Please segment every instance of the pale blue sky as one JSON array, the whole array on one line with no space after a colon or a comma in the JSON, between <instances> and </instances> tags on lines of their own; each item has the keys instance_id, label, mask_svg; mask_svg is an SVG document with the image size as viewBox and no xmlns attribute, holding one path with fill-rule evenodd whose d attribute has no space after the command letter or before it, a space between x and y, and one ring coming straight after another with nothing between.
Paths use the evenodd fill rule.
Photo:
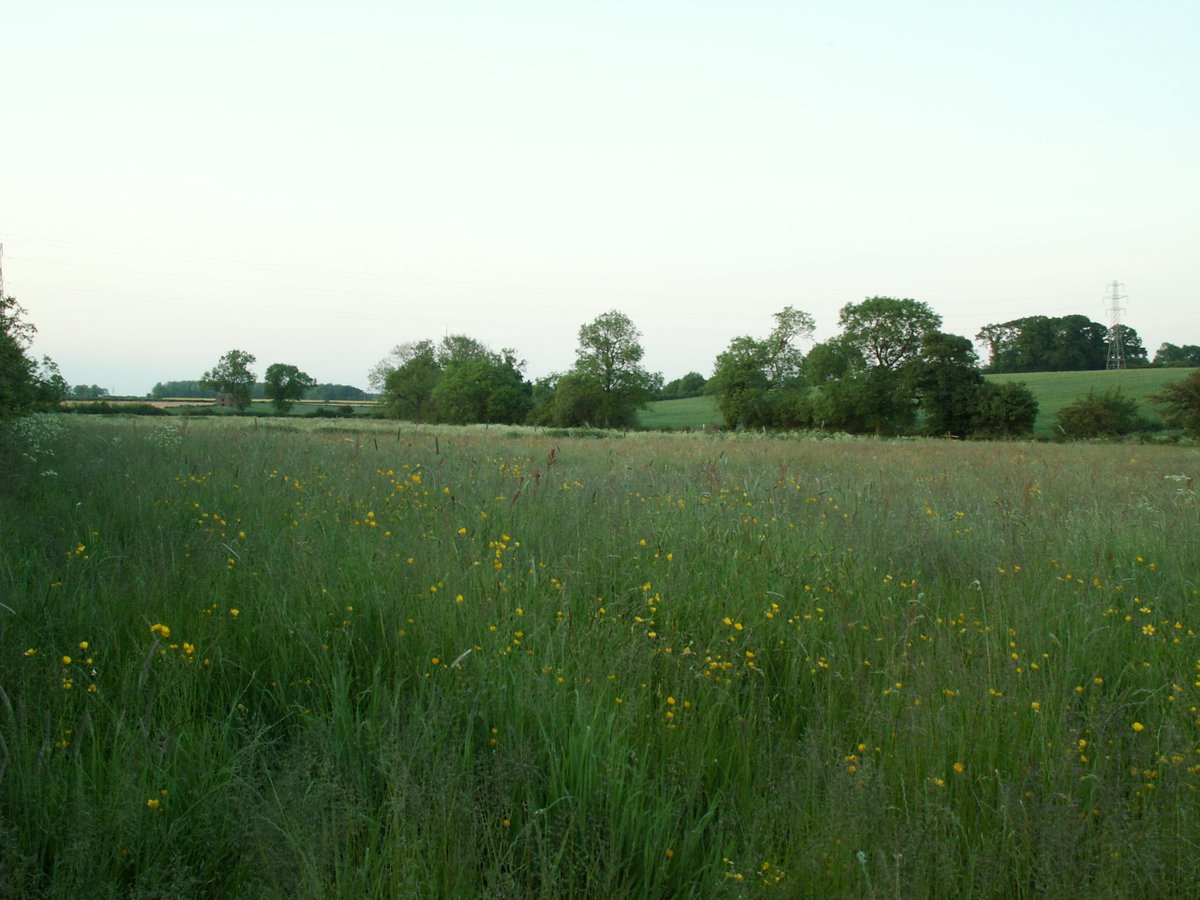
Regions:
<instances>
[{"instance_id":1,"label":"pale blue sky","mask_svg":"<svg viewBox=\"0 0 1200 900\"><path fill-rule=\"evenodd\" d=\"M734 335L767 333L773 312L789 304L814 314L820 339L834 335L839 307L875 294L923 299L943 316L947 330L972 337L982 325L1026 315L1081 313L1106 323L1105 286L1116 278L1129 295L1126 319L1154 350L1160 342L1200 343L1200 64L1195 60L1200 8L1195 2L493 3L5 3L0 19L0 224L5 284L40 330L35 352L54 356L70 383L97 383L119 393L145 393L159 380L195 378L233 346L257 355L259 374L272 362L293 362L320 380L366 386L366 371L398 342L459 332L519 350L534 377L572 364L579 325L615 307L641 327L648 367L672 378L694 369L705 373Z\"/></svg>"}]
</instances>

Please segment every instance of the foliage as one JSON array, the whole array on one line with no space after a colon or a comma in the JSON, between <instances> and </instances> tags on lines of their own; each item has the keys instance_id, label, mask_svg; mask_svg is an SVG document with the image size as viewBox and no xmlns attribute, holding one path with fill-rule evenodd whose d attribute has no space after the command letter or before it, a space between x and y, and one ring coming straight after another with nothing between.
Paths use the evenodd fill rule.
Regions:
<instances>
[{"instance_id":1,"label":"foliage","mask_svg":"<svg viewBox=\"0 0 1200 900\"><path fill-rule=\"evenodd\" d=\"M779 428L807 427L811 420L807 382L803 374L804 358L798 342L811 337L815 323L810 315L789 306L774 315L776 325L766 339L760 341L748 336L734 338L727 349L717 356L714 373L706 388L707 392L717 396L717 404L726 422L731 426Z\"/></svg>"},{"instance_id":2,"label":"foliage","mask_svg":"<svg viewBox=\"0 0 1200 900\"><path fill-rule=\"evenodd\" d=\"M393 351L391 359L398 364L387 372L382 383L384 404L392 416L421 423L429 414L434 390L442 371L433 342L428 340L398 345ZM371 378L374 385L376 376L373 371Z\"/></svg>"},{"instance_id":3,"label":"foliage","mask_svg":"<svg viewBox=\"0 0 1200 900\"><path fill-rule=\"evenodd\" d=\"M379 372L387 371L383 381L385 408L389 415L420 422L442 422L454 424L487 423L523 423L532 405L532 389L521 373L524 365L510 348L495 353L484 344L466 335L449 335L436 344L429 340L399 345L373 369L373 380Z\"/></svg>"},{"instance_id":4,"label":"foliage","mask_svg":"<svg viewBox=\"0 0 1200 900\"><path fill-rule=\"evenodd\" d=\"M835 380L854 376L866 369L866 362L859 348L843 337L839 336L813 346L805 360L804 371L809 381L816 385Z\"/></svg>"},{"instance_id":5,"label":"foliage","mask_svg":"<svg viewBox=\"0 0 1200 900\"><path fill-rule=\"evenodd\" d=\"M1039 403L1031 390L1022 382L1007 382L999 383L985 380L979 387L972 424L975 433L985 437L1011 437L1031 434L1039 411Z\"/></svg>"},{"instance_id":6,"label":"foliage","mask_svg":"<svg viewBox=\"0 0 1200 900\"><path fill-rule=\"evenodd\" d=\"M988 371L995 373L1019 373L1061 371L1101 370L1107 367L1109 330L1104 326L1081 315L1058 317L1036 315L984 326L975 338L989 347ZM1146 352L1140 337L1134 329L1121 325L1123 351L1127 366L1136 367L1146 364Z\"/></svg>"},{"instance_id":7,"label":"foliage","mask_svg":"<svg viewBox=\"0 0 1200 900\"><path fill-rule=\"evenodd\" d=\"M94 384L92 385L73 385L68 393L69 398L75 400L81 400L102 399L110 396L109 390Z\"/></svg>"},{"instance_id":8,"label":"foliage","mask_svg":"<svg viewBox=\"0 0 1200 900\"><path fill-rule=\"evenodd\" d=\"M908 430L915 422L917 406L910 382L904 372L888 367L876 365L854 373L848 377L826 382L816 389L812 402L812 421L823 429L845 431L851 433L897 434Z\"/></svg>"},{"instance_id":9,"label":"foliage","mask_svg":"<svg viewBox=\"0 0 1200 900\"><path fill-rule=\"evenodd\" d=\"M679 378L673 380L665 384L659 394L658 399L662 400L673 399L683 399L702 396L705 392L706 380L703 375L698 372L692 371Z\"/></svg>"},{"instance_id":10,"label":"foliage","mask_svg":"<svg viewBox=\"0 0 1200 900\"><path fill-rule=\"evenodd\" d=\"M12 296L0 297L0 423L37 409L55 409L67 393L68 387L53 360L44 356L39 364L28 352L37 328L25 320L25 311Z\"/></svg>"},{"instance_id":11,"label":"foliage","mask_svg":"<svg viewBox=\"0 0 1200 900\"><path fill-rule=\"evenodd\" d=\"M966 436L974 430L983 377L978 368L978 361L970 339L941 332L928 332L923 336L919 355L905 367L905 374L924 415L926 432L932 435L947 435Z\"/></svg>"},{"instance_id":12,"label":"foliage","mask_svg":"<svg viewBox=\"0 0 1200 900\"><path fill-rule=\"evenodd\" d=\"M643 350L638 329L625 314L613 310L580 327L575 366L569 372L543 385L554 387L553 395L544 395L531 414L532 421L558 427L585 425L603 428L627 428L636 425L638 411L646 406L662 388L661 375L650 373L642 367Z\"/></svg>"},{"instance_id":13,"label":"foliage","mask_svg":"<svg viewBox=\"0 0 1200 900\"><path fill-rule=\"evenodd\" d=\"M926 303L915 300L875 296L843 307L839 315L839 324L842 329L841 339L849 346L858 350L868 365L895 370L919 355L923 336L940 328L942 320Z\"/></svg>"},{"instance_id":14,"label":"foliage","mask_svg":"<svg viewBox=\"0 0 1200 900\"><path fill-rule=\"evenodd\" d=\"M1179 346L1165 341L1159 347L1154 356L1153 365L1157 367L1200 367L1200 346L1187 344Z\"/></svg>"},{"instance_id":15,"label":"foliage","mask_svg":"<svg viewBox=\"0 0 1200 900\"><path fill-rule=\"evenodd\" d=\"M232 397L234 405L239 410L247 409L251 405L252 389L255 383L255 376L250 367L255 363L255 357L249 353L235 348L224 354L213 369L206 371L200 380L201 386Z\"/></svg>"},{"instance_id":16,"label":"foliage","mask_svg":"<svg viewBox=\"0 0 1200 900\"><path fill-rule=\"evenodd\" d=\"M292 364L274 363L265 372L265 394L272 402L277 413L283 414L290 410L295 401L303 398L307 390L316 384L315 379Z\"/></svg>"},{"instance_id":17,"label":"foliage","mask_svg":"<svg viewBox=\"0 0 1200 900\"><path fill-rule=\"evenodd\" d=\"M524 423L532 405L532 389L521 373L524 363L516 358L512 350L506 349L499 355L486 350L483 354L449 358L431 396L438 420L452 424L493 423L515 424Z\"/></svg>"},{"instance_id":18,"label":"foliage","mask_svg":"<svg viewBox=\"0 0 1200 900\"><path fill-rule=\"evenodd\" d=\"M148 396L159 400L168 398L191 399L211 398L214 394L214 389L202 385L201 380L173 380L175 381L157 382L152 388Z\"/></svg>"},{"instance_id":19,"label":"foliage","mask_svg":"<svg viewBox=\"0 0 1200 900\"><path fill-rule=\"evenodd\" d=\"M369 399L369 394L360 388L349 385L326 383L318 383L306 391L303 398L322 402L337 401L360 401Z\"/></svg>"},{"instance_id":20,"label":"foliage","mask_svg":"<svg viewBox=\"0 0 1200 900\"><path fill-rule=\"evenodd\" d=\"M168 416L172 414L167 410L149 403L131 403L127 402L113 403L103 400L95 402L74 406L69 409L71 415L126 415L149 416Z\"/></svg>"},{"instance_id":21,"label":"foliage","mask_svg":"<svg viewBox=\"0 0 1200 900\"><path fill-rule=\"evenodd\" d=\"M1192 437L1200 438L1200 370L1192 372L1185 378L1180 381L1164 385L1159 393L1151 397L1152 402L1163 408L1163 418L1169 426L1182 429Z\"/></svg>"},{"instance_id":22,"label":"foliage","mask_svg":"<svg viewBox=\"0 0 1200 900\"><path fill-rule=\"evenodd\" d=\"M1091 389L1086 396L1061 409L1056 416L1059 429L1064 436L1072 438L1089 438L1123 436L1147 428L1149 423L1140 416L1136 401L1124 395L1117 389L1098 396Z\"/></svg>"}]
</instances>

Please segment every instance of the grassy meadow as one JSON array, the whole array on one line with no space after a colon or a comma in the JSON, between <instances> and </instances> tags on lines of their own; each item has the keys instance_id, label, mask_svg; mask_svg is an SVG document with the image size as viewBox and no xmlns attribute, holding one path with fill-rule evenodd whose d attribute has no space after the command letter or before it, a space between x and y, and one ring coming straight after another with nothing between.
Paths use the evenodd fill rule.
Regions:
<instances>
[{"instance_id":1,"label":"grassy meadow","mask_svg":"<svg viewBox=\"0 0 1200 900\"><path fill-rule=\"evenodd\" d=\"M1195 483L1200 457L1195 448L645 434L572 440L526 429L418 428L382 422L58 417L0 489L0 897L649 897L1176 896L1194 893L1200 868L1200 511Z\"/></svg>"}]
</instances>

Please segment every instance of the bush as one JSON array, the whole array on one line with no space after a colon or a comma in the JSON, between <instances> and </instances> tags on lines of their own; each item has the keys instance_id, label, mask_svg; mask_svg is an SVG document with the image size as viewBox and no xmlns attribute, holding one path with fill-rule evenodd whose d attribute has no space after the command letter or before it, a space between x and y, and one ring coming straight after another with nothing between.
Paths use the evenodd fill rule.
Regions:
<instances>
[{"instance_id":1,"label":"bush","mask_svg":"<svg viewBox=\"0 0 1200 900\"><path fill-rule=\"evenodd\" d=\"M305 413L305 417L310 418L349 418L354 416L354 406L348 405L341 405L335 408L322 406Z\"/></svg>"},{"instance_id":2,"label":"bush","mask_svg":"<svg viewBox=\"0 0 1200 900\"><path fill-rule=\"evenodd\" d=\"M170 415L169 410L146 403L128 403L116 404L105 401L70 406L67 411L73 414L92 415L109 415L120 414L146 416L165 416Z\"/></svg>"},{"instance_id":3,"label":"bush","mask_svg":"<svg viewBox=\"0 0 1200 900\"><path fill-rule=\"evenodd\" d=\"M1200 370L1193 372L1183 380L1165 385L1159 393L1149 397L1153 403L1163 408L1163 418L1168 426L1181 429L1193 437L1200 438Z\"/></svg>"},{"instance_id":4,"label":"bush","mask_svg":"<svg viewBox=\"0 0 1200 900\"><path fill-rule=\"evenodd\" d=\"M973 422L975 434L987 437L1006 437L1031 434L1039 409L1038 401L1023 382L998 383L985 381L979 386Z\"/></svg>"},{"instance_id":5,"label":"bush","mask_svg":"<svg viewBox=\"0 0 1200 900\"><path fill-rule=\"evenodd\" d=\"M1131 398L1122 396L1119 389L1098 396L1090 389L1087 396L1061 409L1056 418L1062 434L1070 438L1089 438L1123 436L1138 431L1150 430L1151 424L1139 414L1136 402Z\"/></svg>"}]
</instances>

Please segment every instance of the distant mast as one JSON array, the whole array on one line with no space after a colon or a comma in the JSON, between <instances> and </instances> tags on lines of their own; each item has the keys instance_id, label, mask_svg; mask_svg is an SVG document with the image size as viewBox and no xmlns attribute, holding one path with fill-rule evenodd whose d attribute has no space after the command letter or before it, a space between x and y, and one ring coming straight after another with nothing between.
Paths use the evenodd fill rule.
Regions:
<instances>
[{"instance_id":1,"label":"distant mast","mask_svg":"<svg viewBox=\"0 0 1200 900\"><path fill-rule=\"evenodd\" d=\"M3 277L3 243L0 241L0 301L5 296L4 292Z\"/></svg>"},{"instance_id":2,"label":"distant mast","mask_svg":"<svg viewBox=\"0 0 1200 900\"><path fill-rule=\"evenodd\" d=\"M1111 292L1103 297L1109 304L1107 308L1109 315L1108 350L1106 369L1111 370L1125 369L1125 361L1120 316L1123 309L1121 305L1121 300L1128 300L1127 296L1120 293L1124 286L1114 280L1109 286Z\"/></svg>"}]
</instances>

